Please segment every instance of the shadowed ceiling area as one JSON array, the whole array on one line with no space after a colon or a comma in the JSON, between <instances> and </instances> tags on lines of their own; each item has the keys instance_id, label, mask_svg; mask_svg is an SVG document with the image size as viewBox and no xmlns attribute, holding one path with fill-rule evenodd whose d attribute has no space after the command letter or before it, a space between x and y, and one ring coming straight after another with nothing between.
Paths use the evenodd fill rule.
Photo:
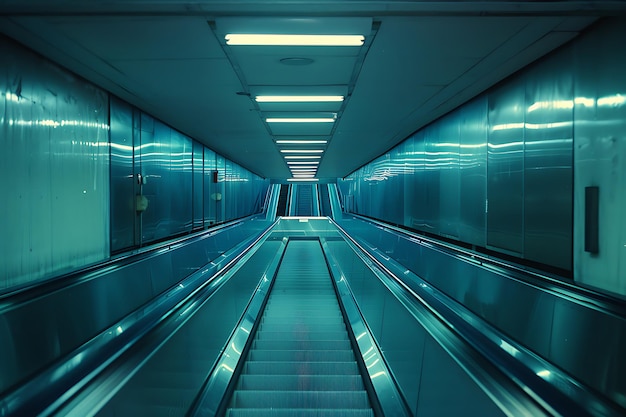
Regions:
<instances>
[{"instance_id":1,"label":"shadowed ceiling area","mask_svg":"<svg viewBox=\"0 0 626 417\"><path fill-rule=\"evenodd\" d=\"M407 136L568 41L601 16L623 12L624 5L608 2L327 1L198 1L192 2L135 0L104 2L22 0L0 2L0 31L151 114L257 174L281 183L293 176L290 161L310 162L316 179L327 182L345 176L403 140ZM346 35L362 35L363 41L357 46L233 45L225 37L232 33ZM286 98L263 102L258 96L333 96L293 102Z\"/></svg>"}]
</instances>

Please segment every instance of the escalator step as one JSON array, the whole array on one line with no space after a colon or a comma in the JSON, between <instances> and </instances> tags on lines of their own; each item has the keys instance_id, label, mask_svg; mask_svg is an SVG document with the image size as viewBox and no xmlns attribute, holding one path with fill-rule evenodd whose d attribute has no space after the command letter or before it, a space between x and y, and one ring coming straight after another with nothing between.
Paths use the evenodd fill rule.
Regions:
<instances>
[{"instance_id":1,"label":"escalator step","mask_svg":"<svg viewBox=\"0 0 626 417\"><path fill-rule=\"evenodd\" d=\"M351 375L359 374L359 370L356 362L316 362L264 361L249 361L244 365L243 374L276 375Z\"/></svg>"},{"instance_id":2,"label":"escalator step","mask_svg":"<svg viewBox=\"0 0 626 417\"><path fill-rule=\"evenodd\" d=\"M297 341L287 341L265 340L254 340L252 346L254 349L258 349L281 350L279 349L294 350L302 349L307 350L335 350L352 349L349 340L337 340L325 341L321 340Z\"/></svg>"},{"instance_id":3,"label":"escalator step","mask_svg":"<svg viewBox=\"0 0 626 417\"><path fill-rule=\"evenodd\" d=\"M330 409L353 408L369 408L369 400L365 391L265 391L246 390L242 391L236 391L233 398L233 408L245 408L249 407L260 408L313 408Z\"/></svg>"},{"instance_id":4,"label":"escalator step","mask_svg":"<svg viewBox=\"0 0 626 417\"><path fill-rule=\"evenodd\" d=\"M247 409L230 409L226 414L227 417L374 417L373 411L370 409L325 409L265 409L249 408Z\"/></svg>"},{"instance_id":5,"label":"escalator step","mask_svg":"<svg viewBox=\"0 0 626 417\"><path fill-rule=\"evenodd\" d=\"M312 320L308 323L301 320L292 319L290 322L277 323L271 322L261 324L259 331L268 332L297 332L301 331L326 332L345 332L345 326L342 322L328 323L322 323Z\"/></svg>"},{"instance_id":6,"label":"escalator step","mask_svg":"<svg viewBox=\"0 0 626 417\"><path fill-rule=\"evenodd\" d=\"M355 361L353 350L326 350L320 351L298 350L251 350L248 358L252 361L290 361L294 362L299 361L315 362L320 361Z\"/></svg>"},{"instance_id":7,"label":"escalator step","mask_svg":"<svg viewBox=\"0 0 626 417\"><path fill-rule=\"evenodd\" d=\"M301 331L264 331L262 330L257 333L258 340L291 340L295 341L308 340L349 340L346 331L310 331L304 327Z\"/></svg>"},{"instance_id":8,"label":"escalator step","mask_svg":"<svg viewBox=\"0 0 626 417\"><path fill-rule=\"evenodd\" d=\"M238 390L287 390L322 391L327 390L332 391L336 390L343 391L364 390L363 382L360 375L241 375L239 382Z\"/></svg>"}]
</instances>

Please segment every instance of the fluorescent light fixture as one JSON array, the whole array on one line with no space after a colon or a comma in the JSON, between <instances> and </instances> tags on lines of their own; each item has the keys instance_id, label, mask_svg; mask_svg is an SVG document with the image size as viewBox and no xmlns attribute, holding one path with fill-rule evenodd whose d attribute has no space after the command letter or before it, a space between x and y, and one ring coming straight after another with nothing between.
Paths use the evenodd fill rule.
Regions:
<instances>
[{"instance_id":1,"label":"fluorescent light fixture","mask_svg":"<svg viewBox=\"0 0 626 417\"><path fill-rule=\"evenodd\" d=\"M276 140L276 144L325 144L329 141L325 140Z\"/></svg>"},{"instance_id":2,"label":"fluorescent light fixture","mask_svg":"<svg viewBox=\"0 0 626 417\"><path fill-rule=\"evenodd\" d=\"M335 122L335 118L266 118L266 123L331 123Z\"/></svg>"},{"instance_id":3,"label":"fluorescent light fixture","mask_svg":"<svg viewBox=\"0 0 626 417\"><path fill-rule=\"evenodd\" d=\"M298 165L294 166L289 166L289 167L292 171L296 169L302 169L313 170L317 170L318 167L314 165Z\"/></svg>"},{"instance_id":4,"label":"fluorescent light fixture","mask_svg":"<svg viewBox=\"0 0 626 417\"><path fill-rule=\"evenodd\" d=\"M322 153L325 151L321 150L298 150L288 149L286 150L280 150L281 153Z\"/></svg>"},{"instance_id":5,"label":"fluorescent light fixture","mask_svg":"<svg viewBox=\"0 0 626 417\"><path fill-rule=\"evenodd\" d=\"M307 182L314 181L319 181L319 179L315 178L289 178L286 180L291 182L294 181L303 181Z\"/></svg>"},{"instance_id":6,"label":"fluorescent light fixture","mask_svg":"<svg viewBox=\"0 0 626 417\"><path fill-rule=\"evenodd\" d=\"M315 155L287 155L289 156L284 156L285 159L321 159L321 156Z\"/></svg>"},{"instance_id":7,"label":"fluorescent light fixture","mask_svg":"<svg viewBox=\"0 0 626 417\"><path fill-rule=\"evenodd\" d=\"M344 100L344 96L256 96L255 99L258 102L340 102Z\"/></svg>"},{"instance_id":8,"label":"fluorescent light fixture","mask_svg":"<svg viewBox=\"0 0 626 417\"><path fill-rule=\"evenodd\" d=\"M227 45L245 45L268 46L362 46L365 38L363 35L315 35L277 34L226 34L225 39Z\"/></svg>"},{"instance_id":9,"label":"fluorescent light fixture","mask_svg":"<svg viewBox=\"0 0 626 417\"><path fill-rule=\"evenodd\" d=\"M317 161L287 161L287 164L290 165L317 165L320 163Z\"/></svg>"}]
</instances>

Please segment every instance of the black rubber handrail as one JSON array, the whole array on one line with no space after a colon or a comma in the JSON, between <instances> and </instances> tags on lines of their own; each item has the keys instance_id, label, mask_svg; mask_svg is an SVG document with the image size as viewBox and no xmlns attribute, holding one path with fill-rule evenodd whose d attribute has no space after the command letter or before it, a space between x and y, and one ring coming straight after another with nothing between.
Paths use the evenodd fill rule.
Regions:
<instances>
[{"instance_id":1,"label":"black rubber handrail","mask_svg":"<svg viewBox=\"0 0 626 417\"><path fill-rule=\"evenodd\" d=\"M245 218L222 224L208 230L138 249L132 250L92 265L58 276L33 282L20 287L9 288L0 294L0 313L23 302L32 300L66 287L90 280L102 274L127 265L162 254L167 251L200 241L228 229L242 225L247 221L260 215L256 214Z\"/></svg>"},{"instance_id":2,"label":"black rubber handrail","mask_svg":"<svg viewBox=\"0 0 626 417\"><path fill-rule=\"evenodd\" d=\"M89 384L95 377L124 353L133 347L146 335L156 328L170 316L176 307L191 300L204 288L212 284L216 278L225 274L254 247L271 232L277 222L273 222L258 237L245 240L245 248L235 247L219 260L223 263L212 262L186 278L151 301L120 320L33 378L4 395L0 400L0 416L50 415L67 400Z\"/></svg>"},{"instance_id":3,"label":"black rubber handrail","mask_svg":"<svg viewBox=\"0 0 626 417\"><path fill-rule=\"evenodd\" d=\"M398 286L396 292L404 297L408 296L413 304L425 306L436 317L483 357L487 361L503 372L510 381L519 388L519 396L528 394L551 414L563 416L591 416L598 415L619 417L623 415L624 410L612 402L563 372L555 366L504 335L453 300L413 274L412 278L420 282L415 286L410 286L390 269L362 246L339 225L333 221L344 237L351 243L374 265ZM547 377L542 376L543 371Z\"/></svg>"},{"instance_id":4,"label":"black rubber handrail","mask_svg":"<svg viewBox=\"0 0 626 417\"><path fill-rule=\"evenodd\" d=\"M623 298L588 287L566 281L562 278L532 270L472 251L409 231L377 220L352 213L348 214L364 222L370 223L397 235L401 235L418 244L427 246L481 267L493 270L510 279L514 279L541 290L583 305L603 313L626 319L626 297Z\"/></svg>"}]
</instances>

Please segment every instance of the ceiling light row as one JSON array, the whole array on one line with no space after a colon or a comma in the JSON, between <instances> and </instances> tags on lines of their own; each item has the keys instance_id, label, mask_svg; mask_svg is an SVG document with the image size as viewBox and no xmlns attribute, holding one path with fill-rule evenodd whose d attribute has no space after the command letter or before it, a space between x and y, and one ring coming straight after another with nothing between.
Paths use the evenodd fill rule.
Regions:
<instances>
[{"instance_id":1,"label":"ceiling light row","mask_svg":"<svg viewBox=\"0 0 626 417\"><path fill-rule=\"evenodd\" d=\"M362 35L323 35L269 34L226 34L225 39L227 45L271 46L362 46L366 37Z\"/></svg>"}]
</instances>

